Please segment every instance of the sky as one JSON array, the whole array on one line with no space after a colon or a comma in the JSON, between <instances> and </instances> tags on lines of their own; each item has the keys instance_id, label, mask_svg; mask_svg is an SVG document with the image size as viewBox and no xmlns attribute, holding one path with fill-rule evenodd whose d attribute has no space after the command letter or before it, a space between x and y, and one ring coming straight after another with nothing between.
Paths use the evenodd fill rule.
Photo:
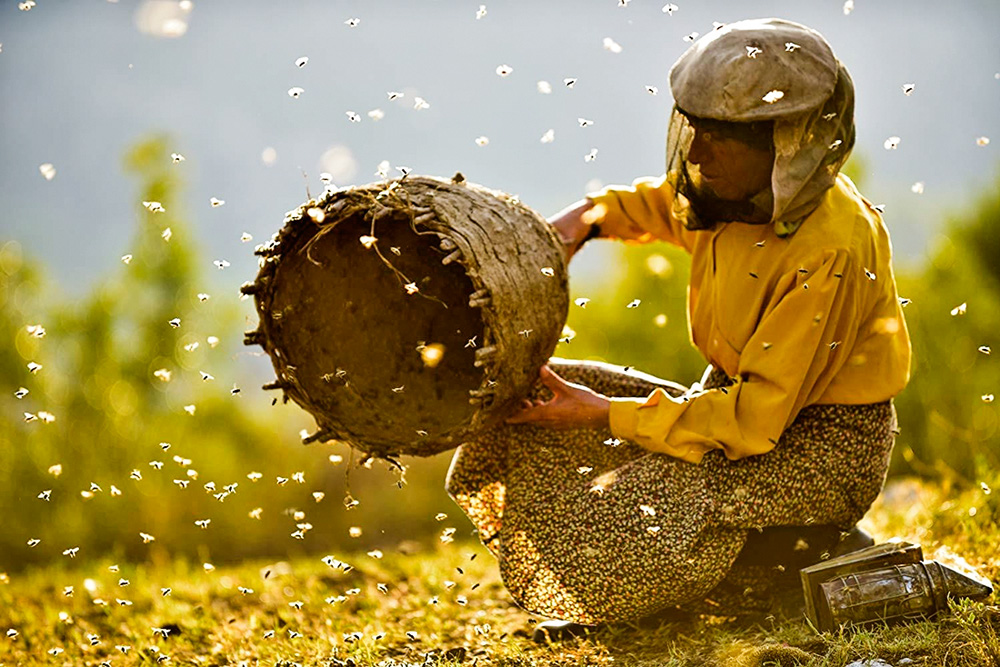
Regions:
<instances>
[{"instance_id":1,"label":"sky","mask_svg":"<svg viewBox=\"0 0 1000 667\"><path fill-rule=\"evenodd\" d=\"M205 261L229 260L225 281L234 288L257 273L251 246L239 240L244 231L263 242L281 226L283 214L323 188L319 175L327 171L337 186L373 182L380 162L446 178L461 170L470 181L510 192L547 217L597 186L663 173L665 121L672 105L667 75L671 64L689 45L684 36L712 31L713 23L774 16L801 22L822 32L854 77L862 191L874 202L884 204L898 262L920 262L948 217L968 207L997 176L1000 122L1000 4L994 0L931 1L855 0L850 13L842 0L675 1L677 11L665 12L662 0L475 1L455 0L194 0L40 0L28 11L18 10L19 1L5 0L0 6L0 241L18 240L27 255L45 262L51 279L67 294L79 294L116 268L143 213L137 181L124 172L122 156L131 144L154 133L166 133L186 189L182 206L193 224ZM616 255L588 248L574 263L575 275L602 275ZM888 137L900 137L896 149L884 148ZM540 92L540 80L550 83L551 93Z\"/></svg>"}]
</instances>

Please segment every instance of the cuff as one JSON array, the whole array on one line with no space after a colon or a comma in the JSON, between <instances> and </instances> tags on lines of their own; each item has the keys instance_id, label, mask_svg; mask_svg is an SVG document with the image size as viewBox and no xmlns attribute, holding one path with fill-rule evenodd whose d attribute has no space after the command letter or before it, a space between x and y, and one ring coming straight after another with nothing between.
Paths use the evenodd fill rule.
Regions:
<instances>
[{"instance_id":1,"label":"cuff","mask_svg":"<svg viewBox=\"0 0 1000 667\"><path fill-rule=\"evenodd\" d=\"M668 436L674 425L687 407L688 399L674 399L661 389L657 389L647 398L612 398L609 407L609 419L611 432L616 438L632 441L649 451L665 454L695 464L700 463L704 453L710 449L696 442L683 443L679 445L668 443Z\"/></svg>"},{"instance_id":2,"label":"cuff","mask_svg":"<svg viewBox=\"0 0 1000 667\"><path fill-rule=\"evenodd\" d=\"M624 440L635 440L638 421L638 408L647 402L645 398L611 398L610 402L609 415L610 429L615 437Z\"/></svg>"},{"instance_id":3,"label":"cuff","mask_svg":"<svg viewBox=\"0 0 1000 667\"><path fill-rule=\"evenodd\" d=\"M649 242L656 237L636 221L644 220L651 225L651 212L643 194L634 188L608 186L597 192L588 194L587 199L593 202L592 215L594 225L602 228L601 236L605 238L641 243Z\"/></svg>"}]
</instances>

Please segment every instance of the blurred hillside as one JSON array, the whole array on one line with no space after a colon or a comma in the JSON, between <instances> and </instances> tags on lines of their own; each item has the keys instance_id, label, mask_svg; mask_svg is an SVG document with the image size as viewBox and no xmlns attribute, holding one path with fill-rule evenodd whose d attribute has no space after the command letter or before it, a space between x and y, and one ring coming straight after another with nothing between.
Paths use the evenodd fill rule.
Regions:
<instances>
[{"instance_id":1,"label":"blurred hillside","mask_svg":"<svg viewBox=\"0 0 1000 667\"><path fill-rule=\"evenodd\" d=\"M64 550L79 547L82 554L110 552L131 560L169 554L221 561L252 556L394 546L407 539L426 538L439 527L433 516L453 509L442 488L447 457L414 464L410 477L421 483L411 485L388 471L356 469L357 459L345 445L300 446L298 432L313 422L293 404L272 406L272 397L259 390L259 374L246 371L252 357L242 346L242 309L238 294L215 291L216 282L199 268L205 264L183 215L184 197L164 139L152 139L133 147L126 159L127 169L140 181L140 201L159 203L163 213L140 209L134 236L119 268L80 300L60 301L45 278L45 268L24 255L18 243L0 241L0 373L3 392L0 413L0 569L59 558ZM349 512L344 501L349 495L361 503ZM257 384L241 386L248 374ZM144 543L141 532L156 538Z\"/></svg>"},{"instance_id":2,"label":"blurred hillside","mask_svg":"<svg viewBox=\"0 0 1000 667\"><path fill-rule=\"evenodd\" d=\"M376 463L373 471L360 468L345 445L299 445L299 430L312 428L311 419L293 405L276 405L257 385L266 362L240 344L249 306L230 290L220 291L185 217L184 185L171 163L168 139L155 137L131 148L124 163L140 188L134 234L120 265L81 299L61 299L46 278L48 268L25 254L16 242L0 240L0 517L0 570L59 559L77 547L82 555L161 560L180 555L207 561L394 547L407 540L432 541L443 528L471 529L442 489L449 453L427 460L409 460L406 479ZM1000 393L995 354L1000 334L1000 190L998 186L943 228L931 260L922 266L896 267L915 351L913 382L897 401L901 430L891 472L946 479L950 485L974 487L1000 467L1000 437L994 393ZM696 381L705 365L688 341L684 303L689 261L683 252L658 244L635 248L598 242L615 260L616 271L595 282L574 283L573 299L588 298L587 306L571 305L572 340L556 349L557 356L607 360L685 383ZM80 252L89 250L81 222Z\"/></svg>"}]
</instances>

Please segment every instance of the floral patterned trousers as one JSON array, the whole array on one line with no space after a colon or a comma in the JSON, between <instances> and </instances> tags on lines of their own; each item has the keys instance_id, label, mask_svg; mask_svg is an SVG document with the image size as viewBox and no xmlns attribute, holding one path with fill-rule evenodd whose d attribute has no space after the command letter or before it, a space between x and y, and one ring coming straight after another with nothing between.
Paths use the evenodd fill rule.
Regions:
<instances>
[{"instance_id":1,"label":"floral patterned trousers","mask_svg":"<svg viewBox=\"0 0 1000 667\"><path fill-rule=\"evenodd\" d=\"M506 588L520 607L543 616L589 624L635 620L671 608L705 609L706 603L720 615L767 607L766 590L776 568L733 565L751 530L772 526L808 526L826 524L848 529L862 517L882 488L896 431L895 413L891 402L865 405L815 405L804 408L783 434L775 450L732 462L719 450L709 451L698 466L612 437L610 430L586 428L559 430L531 425L497 425L460 446L448 472L447 491L473 522L483 543L496 556ZM686 391L683 386L597 362L571 362L554 359L549 364L559 376L611 397L643 397L659 386L676 396ZM726 385L728 377L713 370L705 379L705 388ZM541 399L552 395L539 385L532 396Z\"/></svg>"}]
</instances>

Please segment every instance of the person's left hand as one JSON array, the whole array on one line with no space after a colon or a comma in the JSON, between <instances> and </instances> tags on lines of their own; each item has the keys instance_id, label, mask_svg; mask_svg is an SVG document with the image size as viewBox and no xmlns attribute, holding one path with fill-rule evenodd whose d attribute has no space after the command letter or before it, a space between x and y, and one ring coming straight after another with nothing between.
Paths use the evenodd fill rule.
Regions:
<instances>
[{"instance_id":1,"label":"person's left hand","mask_svg":"<svg viewBox=\"0 0 1000 667\"><path fill-rule=\"evenodd\" d=\"M610 402L608 398L584 386L565 381L545 365L540 370L540 378L543 384L554 393L554 397L548 401L524 399L521 410L505 421L509 424L520 424L525 423L552 428L563 429L587 427L594 428L607 428L609 424L609 414Z\"/></svg>"}]
</instances>

